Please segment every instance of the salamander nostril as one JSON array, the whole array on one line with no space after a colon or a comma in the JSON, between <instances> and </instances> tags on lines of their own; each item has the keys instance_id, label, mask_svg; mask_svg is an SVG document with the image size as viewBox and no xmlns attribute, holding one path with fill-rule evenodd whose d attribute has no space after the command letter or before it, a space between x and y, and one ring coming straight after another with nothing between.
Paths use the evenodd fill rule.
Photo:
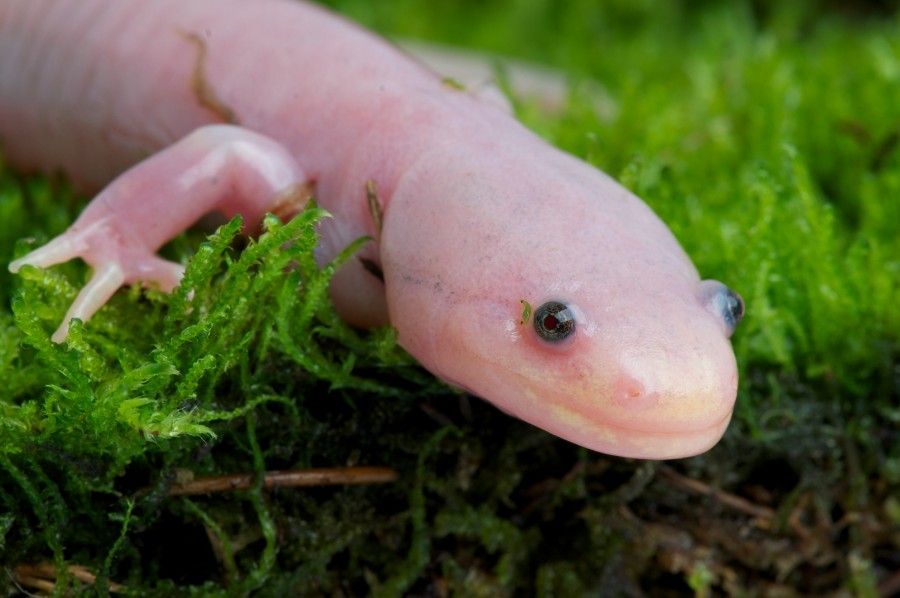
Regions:
<instances>
[{"instance_id":1,"label":"salamander nostril","mask_svg":"<svg viewBox=\"0 0 900 598\"><path fill-rule=\"evenodd\" d=\"M616 395L617 399L621 404L630 408L636 408L647 395L645 387L643 383L627 374L623 374L616 382Z\"/></svg>"}]
</instances>

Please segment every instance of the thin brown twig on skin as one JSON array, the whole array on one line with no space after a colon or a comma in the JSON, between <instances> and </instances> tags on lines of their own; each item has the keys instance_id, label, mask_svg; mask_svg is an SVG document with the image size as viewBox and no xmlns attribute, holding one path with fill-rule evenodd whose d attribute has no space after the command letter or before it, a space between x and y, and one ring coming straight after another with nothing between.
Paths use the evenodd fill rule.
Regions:
<instances>
[{"instance_id":1,"label":"thin brown twig on skin","mask_svg":"<svg viewBox=\"0 0 900 598\"><path fill-rule=\"evenodd\" d=\"M180 31L179 33L188 41L195 45L197 49L197 55L190 83L191 89L197 99L199 104L213 113L224 123L233 124L239 124L239 120L234 110L223 101L216 93L207 78L205 69L207 54L207 45L201 36L192 32Z\"/></svg>"}]
</instances>

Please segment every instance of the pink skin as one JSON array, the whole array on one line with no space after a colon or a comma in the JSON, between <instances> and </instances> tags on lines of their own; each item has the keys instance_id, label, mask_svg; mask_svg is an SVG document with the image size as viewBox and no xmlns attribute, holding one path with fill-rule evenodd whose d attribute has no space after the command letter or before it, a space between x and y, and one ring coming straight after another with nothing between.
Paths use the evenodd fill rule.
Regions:
<instances>
[{"instance_id":1,"label":"pink skin","mask_svg":"<svg viewBox=\"0 0 900 598\"><path fill-rule=\"evenodd\" d=\"M330 289L339 312L352 325L392 324L399 330L399 342L435 374L554 434L595 450L631 457L672 458L704 452L721 437L731 416L737 389L736 365L729 341L737 299L719 283L702 280L676 240L645 204L596 169L551 147L514 121L492 91L475 95L444 85L439 77L372 35L316 7L283 0L153 0L0 0L0 140L9 161L21 170L62 170L85 191L102 191L66 234L10 265L13 272L26 264L46 267L79 256L96 271L53 338L64 340L70 317L89 318L121 284L146 282L171 290L178 282L182 268L154 256L160 246L208 211L240 213L254 227L265 212L312 183L318 203L335 216L322 225L319 258L324 262L361 235L373 236L360 255L383 269L383 283L354 260L339 271ZM548 301L564 302L575 319L574 332L560 342L547 342L534 326L535 314L523 323L523 300L535 310ZM236 114L237 126L221 124L225 112L202 103L191 84L200 48L188 35L204 39L203 79L215 97ZM383 230L376 231L364 190L374 180L384 214Z\"/></svg>"}]
</instances>

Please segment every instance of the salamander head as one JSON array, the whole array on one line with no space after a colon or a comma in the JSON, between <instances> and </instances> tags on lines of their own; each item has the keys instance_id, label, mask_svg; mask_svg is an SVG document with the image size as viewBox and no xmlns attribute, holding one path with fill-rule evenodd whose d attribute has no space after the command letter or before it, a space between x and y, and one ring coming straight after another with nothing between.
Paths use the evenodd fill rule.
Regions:
<instances>
[{"instance_id":1,"label":"salamander head","mask_svg":"<svg viewBox=\"0 0 900 598\"><path fill-rule=\"evenodd\" d=\"M723 434L731 416L737 392L737 369L729 338L744 312L740 297L719 282L702 280L674 237L645 204L603 174L575 159L554 154L511 173L508 159L504 159L505 176L492 175L498 168L473 164L449 181L440 170L425 170L401 185L388 214L382 244L391 321L400 331L400 343L440 377L486 399L515 416L580 445L609 454L656 459L688 456L708 450ZM422 193L443 189L442 201L423 200Z\"/></svg>"},{"instance_id":2,"label":"salamander head","mask_svg":"<svg viewBox=\"0 0 900 598\"><path fill-rule=\"evenodd\" d=\"M704 452L720 439L731 417L737 389L736 365L728 338L743 313L743 303L733 291L713 280L659 293L644 288L644 298L629 299L631 289L602 289L588 281L573 280L559 287L532 291L529 308L515 302L496 302L488 299L457 305L447 314L443 339L434 351L443 377L479 396L485 396L501 408L548 431L583 446L609 454L645 458L675 458ZM661 326L662 313L668 321Z\"/></svg>"}]
</instances>

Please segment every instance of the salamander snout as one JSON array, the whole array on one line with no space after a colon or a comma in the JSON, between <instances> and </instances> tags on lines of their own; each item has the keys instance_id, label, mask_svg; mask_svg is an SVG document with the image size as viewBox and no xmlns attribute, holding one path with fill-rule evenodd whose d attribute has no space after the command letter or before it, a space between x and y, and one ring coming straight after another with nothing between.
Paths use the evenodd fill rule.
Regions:
<instances>
[{"instance_id":1,"label":"salamander snout","mask_svg":"<svg viewBox=\"0 0 900 598\"><path fill-rule=\"evenodd\" d=\"M720 282L713 280L704 280L699 283L698 297L709 312L721 322L727 337L731 337L743 317L745 310L745 303L739 294Z\"/></svg>"}]
</instances>

